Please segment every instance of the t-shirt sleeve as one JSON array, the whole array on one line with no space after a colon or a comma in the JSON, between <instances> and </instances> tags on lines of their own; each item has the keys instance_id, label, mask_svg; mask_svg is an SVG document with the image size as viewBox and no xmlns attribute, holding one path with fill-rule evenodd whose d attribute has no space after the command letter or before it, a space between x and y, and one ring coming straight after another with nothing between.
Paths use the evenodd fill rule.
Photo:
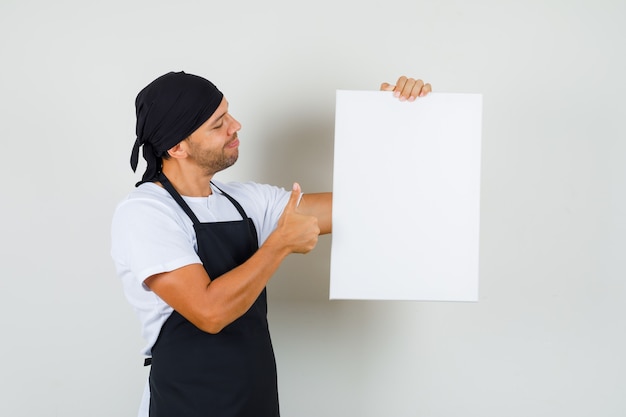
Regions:
<instances>
[{"instance_id":1,"label":"t-shirt sleeve","mask_svg":"<svg viewBox=\"0 0 626 417\"><path fill-rule=\"evenodd\" d=\"M131 199L123 202L118 206L114 214L112 224L112 256L118 269L127 269L141 284L147 278L153 275L174 270L187 265L201 262L196 252L195 234L191 223L187 224L179 215L169 207L161 203L146 199Z\"/></svg>"}]
</instances>

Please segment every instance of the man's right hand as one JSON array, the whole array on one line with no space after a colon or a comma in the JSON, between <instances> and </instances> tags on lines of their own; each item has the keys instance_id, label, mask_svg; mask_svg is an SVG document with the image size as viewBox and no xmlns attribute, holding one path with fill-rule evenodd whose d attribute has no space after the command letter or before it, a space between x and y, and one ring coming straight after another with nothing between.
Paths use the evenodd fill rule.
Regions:
<instances>
[{"instance_id":1,"label":"man's right hand","mask_svg":"<svg viewBox=\"0 0 626 417\"><path fill-rule=\"evenodd\" d=\"M290 198L278 222L277 227L269 238L283 244L289 253L308 253L316 246L320 232L318 224L318 219L314 216L306 215L298 212L298 204L302 194L299 183L294 183Z\"/></svg>"}]
</instances>

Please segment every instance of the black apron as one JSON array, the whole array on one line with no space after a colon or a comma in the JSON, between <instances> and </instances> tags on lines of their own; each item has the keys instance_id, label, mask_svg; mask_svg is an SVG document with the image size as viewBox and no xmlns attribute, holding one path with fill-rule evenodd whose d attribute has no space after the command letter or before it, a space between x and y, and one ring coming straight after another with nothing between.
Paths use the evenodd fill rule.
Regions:
<instances>
[{"instance_id":1,"label":"black apron","mask_svg":"<svg viewBox=\"0 0 626 417\"><path fill-rule=\"evenodd\" d=\"M216 334L209 334L199 329L174 310L163 326L152 350L151 368L149 380L150 388L150 417L279 417L275 359L268 329L266 292L265 288L253 305L245 314ZM214 280L243 263L258 250L258 241L255 226L238 202L221 190L242 216L242 220L210 223L200 223L189 207L165 176L161 175L159 180L193 222L197 240L198 254L210 278Z\"/></svg>"}]
</instances>

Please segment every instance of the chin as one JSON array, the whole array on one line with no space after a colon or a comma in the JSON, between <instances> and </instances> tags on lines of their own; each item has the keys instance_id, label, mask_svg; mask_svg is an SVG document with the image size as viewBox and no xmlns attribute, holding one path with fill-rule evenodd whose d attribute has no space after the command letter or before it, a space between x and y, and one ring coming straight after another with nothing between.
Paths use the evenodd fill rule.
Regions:
<instances>
[{"instance_id":1,"label":"chin","mask_svg":"<svg viewBox=\"0 0 626 417\"><path fill-rule=\"evenodd\" d=\"M224 170L234 165L238 158L238 153L230 158L227 159L225 158L217 169L214 170L214 173L216 173Z\"/></svg>"}]
</instances>

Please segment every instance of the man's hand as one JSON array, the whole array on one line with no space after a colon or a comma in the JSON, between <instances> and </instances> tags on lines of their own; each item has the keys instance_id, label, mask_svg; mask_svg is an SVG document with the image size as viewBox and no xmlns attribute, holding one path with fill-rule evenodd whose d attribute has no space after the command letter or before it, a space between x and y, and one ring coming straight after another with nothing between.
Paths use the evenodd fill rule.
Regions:
<instances>
[{"instance_id":1,"label":"man's hand","mask_svg":"<svg viewBox=\"0 0 626 417\"><path fill-rule=\"evenodd\" d=\"M400 76L395 85L391 85L388 83L382 83L380 89L382 91L393 91L395 97L398 97L402 101L413 101L418 97L423 97L432 91L432 87L429 83L425 83L420 79L408 78L405 76Z\"/></svg>"},{"instance_id":2,"label":"man's hand","mask_svg":"<svg viewBox=\"0 0 626 417\"><path fill-rule=\"evenodd\" d=\"M317 217L301 213L297 208L301 197L301 189L299 183L294 183L290 198L280 218L276 229L270 238L275 238L286 246L289 253L307 253L313 249L317 243L320 230Z\"/></svg>"}]
</instances>

